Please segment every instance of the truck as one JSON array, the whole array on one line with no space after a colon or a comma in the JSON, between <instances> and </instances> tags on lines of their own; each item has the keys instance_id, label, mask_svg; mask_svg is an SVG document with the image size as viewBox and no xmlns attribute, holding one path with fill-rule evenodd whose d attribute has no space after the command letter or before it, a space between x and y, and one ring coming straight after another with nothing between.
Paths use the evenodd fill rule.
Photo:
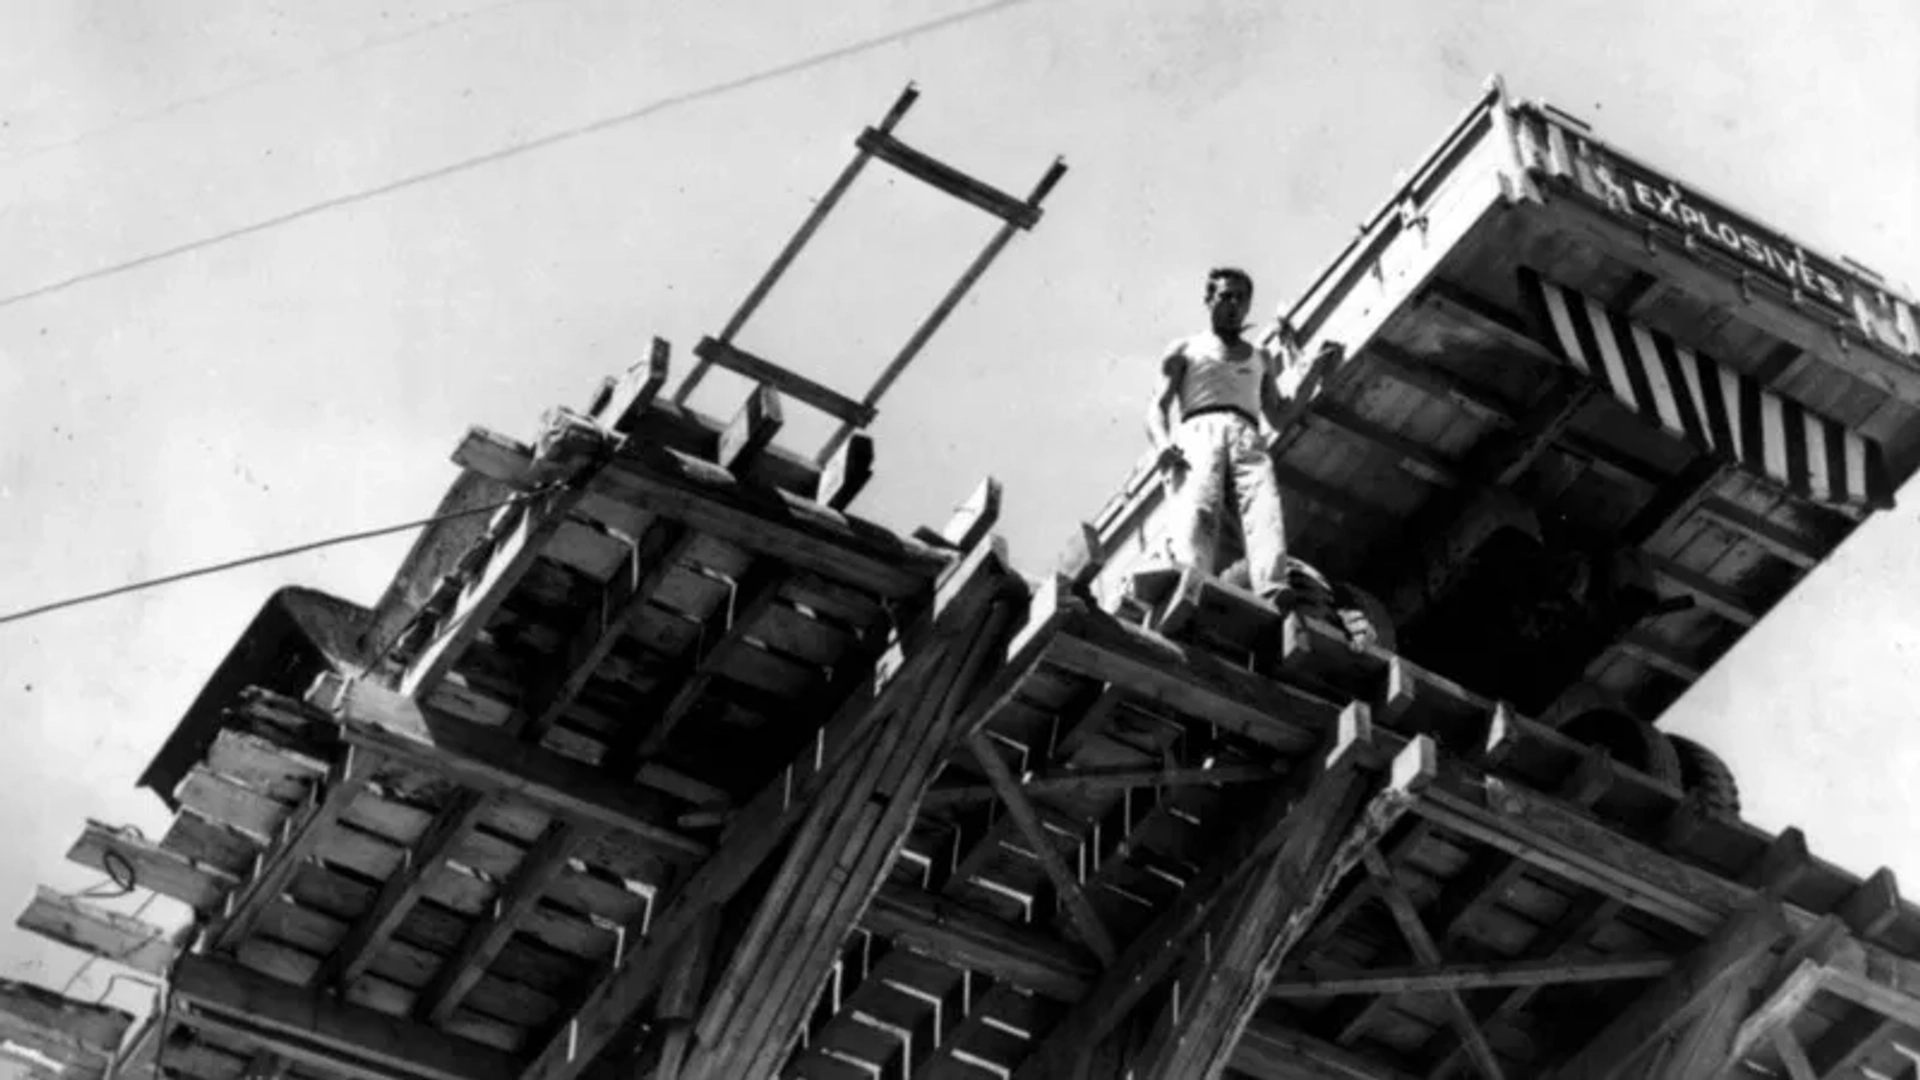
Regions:
<instances>
[{"instance_id":1,"label":"truck","mask_svg":"<svg viewBox=\"0 0 1920 1080\"><path fill-rule=\"evenodd\" d=\"M1327 600L1383 625L1384 647L1688 791L1721 814L1738 814L1738 792L1712 750L1655 728L1665 711L1912 474L1920 455L1920 340L1913 298L1854 260L1825 254L1599 139L1585 123L1545 103L1513 100L1498 78L1300 296L1277 315L1306 358L1337 342L1343 349L1286 371L1290 400L1271 455L1284 494L1289 552L1337 583ZM1152 572L1162 547L1168 501L1152 460L1143 459L1095 518L1098 600L1147 620L1166 610L1166 583Z\"/></svg>"}]
</instances>

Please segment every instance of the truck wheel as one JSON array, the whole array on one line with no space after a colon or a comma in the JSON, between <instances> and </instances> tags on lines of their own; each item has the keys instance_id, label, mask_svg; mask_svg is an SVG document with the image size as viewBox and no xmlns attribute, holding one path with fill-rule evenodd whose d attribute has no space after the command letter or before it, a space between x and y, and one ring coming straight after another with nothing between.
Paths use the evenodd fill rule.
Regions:
<instances>
[{"instance_id":1,"label":"truck wheel","mask_svg":"<svg viewBox=\"0 0 1920 1080\"><path fill-rule=\"evenodd\" d=\"M1679 758L1667 736L1648 723L1631 714L1607 692L1584 682L1570 690L1540 717L1541 721L1575 741L1606 749L1616 762L1635 768L1664 783L1677 787L1682 786L1683 780Z\"/></svg>"},{"instance_id":2,"label":"truck wheel","mask_svg":"<svg viewBox=\"0 0 1920 1080\"><path fill-rule=\"evenodd\" d=\"M1667 738L1678 760L1682 777L1682 790L1696 797L1710 815L1727 820L1739 820L1741 811L1740 796L1735 778L1723 760L1707 747L1689 738L1668 734Z\"/></svg>"}]
</instances>

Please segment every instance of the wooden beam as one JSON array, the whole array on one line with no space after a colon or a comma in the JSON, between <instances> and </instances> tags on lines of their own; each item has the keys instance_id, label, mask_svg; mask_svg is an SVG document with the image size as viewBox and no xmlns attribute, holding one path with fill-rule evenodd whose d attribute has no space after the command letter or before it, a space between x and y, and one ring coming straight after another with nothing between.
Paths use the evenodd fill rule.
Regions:
<instances>
[{"instance_id":1,"label":"wooden beam","mask_svg":"<svg viewBox=\"0 0 1920 1080\"><path fill-rule=\"evenodd\" d=\"M1274 767L1264 764L1224 764L1207 767L1111 768L1063 769L1017 778L1018 789L1029 796L1043 794L1085 794L1144 787L1169 788L1188 786L1221 786L1271 781L1277 779ZM923 804L929 808L964 804L995 798L996 792L992 784L968 784L933 788Z\"/></svg>"},{"instance_id":2,"label":"wooden beam","mask_svg":"<svg viewBox=\"0 0 1920 1080\"><path fill-rule=\"evenodd\" d=\"M1392 870L1377 850L1370 849L1363 853L1362 861L1380 896L1385 902L1410 950L1418 962L1430 968L1444 963L1443 957L1410 898L1395 879ZM1505 1074L1475 1017L1458 993L1452 990L1442 990L1440 994L1450 1023L1454 1027L1476 1068L1486 1080L1504 1080Z\"/></svg>"},{"instance_id":3,"label":"wooden beam","mask_svg":"<svg viewBox=\"0 0 1920 1080\"><path fill-rule=\"evenodd\" d=\"M1373 752L1373 736L1362 705L1348 707L1359 723L1344 725L1348 736L1336 744L1323 770L1289 815L1287 833L1275 852L1252 863L1245 878L1229 889L1207 925L1206 947L1182 955L1166 1004L1159 1009L1148 1043L1134 1065L1135 1080L1178 1080L1221 1077L1231 1058L1232 1050L1266 996L1269 985L1341 881L1402 817L1410 800L1408 791L1427 782L1434 764L1435 746L1425 737L1410 742L1393 764L1391 780L1384 789L1369 797L1374 781L1358 764Z\"/></svg>"},{"instance_id":4,"label":"wooden beam","mask_svg":"<svg viewBox=\"0 0 1920 1080\"><path fill-rule=\"evenodd\" d=\"M784 424L778 391L766 385L754 388L719 438L717 460L721 466L734 474L744 476L756 457L771 444Z\"/></svg>"},{"instance_id":5,"label":"wooden beam","mask_svg":"<svg viewBox=\"0 0 1920 1080\"><path fill-rule=\"evenodd\" d=\"M134 1019L132 1015L116 1008L79 1001L28 983L0 978L0 1037L62 1059L96 1060L103 1064L114 1055Z\"/></svg>"},{"instance_id":6,"label":"wooden beam","mask_svg":"<svg viewBox=\"0 0 1920 1080\"><path fill-rule=\"evenodd\" d=\"M473 924L418 997L414 1010L416 1018L440 1028L445 1026L476 983L578 850L593 837L590 831L565 821L554 821L528 851L494 899L490 918L482 918Z\"/></svg>"},{"instance_id":7,"label":"wooden beam","mask_svg":"<svg viewBox=\"0 0 1920 1080\"><path fill-rule=\"evenodd\" d=\"M1822 555L1813 546L1818 542L1799 535L1725 499L1709 498L1700 503L1700 511L1740 534L1769 553L1803 570L1810 570L1817 565Z\"/></svg>"},{"instance_id":8,"label":"wooden beam","mask_svg":"<svg viewBox=\"0 0 1920 1080\"><path fill-rule=\"evenodd\" d=\"M1122 687L1138 696L1286 752L1301 752L1315 745L1334 727L1340 709L1326 699L1239 667L1199 647L1181 644L1098 612L1087 612L1066 626L1046 658L1065 669Z\"/></svg>"},{"instance_id":9,"label":"wooden beam","mask_svg":"<svg viewBox=\"0 0 1920 1080\"><path fill-rule=\"evenodd\" d=\"M1895 924L1903 912L1903 905L1894 873L1890 868L1882 867L1853 890L1833 911L1853 933L1863 939L1871 939L1883 933Z\"/></svg>"},{"instance_id":10,"label":"wooden beam","mask_svg":"<svg viewBox=\"0 0 1920 1080\"><path fill-rule=\"evenodd\" d=\"M1325 771L1303 767L1280 786L1268 803L1181 892L1170 908L1159 914L1123 952L1097 985L1067 1013L1015 1074L1018 1080L1042 1080L1072 1060L1077 1048L1103 1039L1182 962L1193 940L1207 925L1226 896L1257 889L1257 866L1262 874L1280 872L1283 866L1297 869L1305 858L1332 857L1318 849L1331 817L1343 817L1348 808L1325 809L1326 802L1343 803L1352 793L1351 767ZM1301 911L1318 910L1326 898L1315 900L1303 891L1295 897ZM1399 804L1390 801L1367 812L1379 818L1396 816ZM1318 816L1299 813L1311 797ZM1268 929L1289 925L1285 914ZM1305 925L1284 933L1305 934ZM1410 775L1404 785L1418 784L1418 778Z\"/></svg>"},{"instance_id":11,"label":"wooden beam","mask_svg":"<svg viewBox=\"0 0 1920 1080\"><path fill-rule=\"evenodd\" d=\"M692 665L673 694L657 709L650 725L636 721L631 726L636 741L616 746L614 758L623 770L637 761L658 755L678 728L707 695L718 672L734 649L742 648L741 638L772 608L785 575L778 563L770 559L759 559L738 578L720 578L734 593L729 601L721 605L700 625Z\"/></svg>"},{"instance_id":12,"label":"wooden beam","mask_svg":"<svg viewBox=\"0 0 1920 1080\"><path fill-rule=\"evenodd\" d=\"M893 600L919 599L952 557L789 492L741 481L718 465L659 445L629 443L591 482L584 510L593 514L595 498L651 510L715 538Z\"/></svg>"},{"instance_id":13,"label":"wooden beam","mask_svg":"<svg viewBox=\"0 0 1920 1080\"><path fill-rule=\"evenodd\" d=\"M970 550L995 528L1000 518L1002 502L1002 485L997 479L987 476L958 507L936 535L943 544L957 550Z\"/></svg>"},{"instance_id":14,"label":"wooden beam","mask_svg":"<svg viewBox=\"0 0 1920 1080\"><path fill-rule=\"evenodd\" d=\"M1639 997L1552 1074L1554 1080L1605 1080L1626 1075L1644 1075L1634 1067L1642 1055L1708 1005L1750 967L1764 960L1769 952L1790 934L1784 914L1776 903L1769 901L1731 918L1684 959L1675 973Z\"/></svg>"},{"instance_id":15,"label":"wooden beam","mask_svg":"<svg viewBox=\"0 0 1920 1080\"><path fill-rule=\"evenodd\" d=\"M322 679L311 696L314 704L334 710L342 726L342 737L354 745L439 774L462 785L489 792L507 793L580 823L628 832L683 860L708 855L710 848L659 823L667 814L664 804L645 790L559 754L526 745L505 732L443 716L408 697L364 680L346 681L330 675Z\"/></svg>"},{"instance_id":16,"label":"wooden beam","mask_svg":"<svg viewBox=\"0 0 1920 1080\"><path fill-rule=\"evenodd\" d=\"M1792 1022L1825 987L1830 971L1817 959L1804 959L1792 966L1774 989L1748 1016L1737 1030L1730 1057L1734 1061L1742 1060L1770 1041L1776 1032L1788 1028Z\"/></svg>"},{"instance_id":17,"label":"wooden beam","mask_svg":"<svg viewBox=\"0 0 1920 1080\"><path fill-rule=\"evenodd\" d=\"M188 1010L182 1018L269 1050L301 1066L358 1077L410 1077L419 1080L513 1080L513 1059L497 1050L425 1026L345 1002L329 993L309 991L210 956L192 954L182 957L170 983L175 1002Z\"/></svg>"},{"instance_id":18,"label":"wooden beam","mask_svg":"<svg viewBox=\"0 0 1920 1080\"><path fill-rule=\"evenodd\" d=\"M667 341L657 336L651 339L647 361L632 365L617 378L605 381L588 409L594 422L607 429L623 434L628 432L652 403L669 375L671 348Z\"/></svg>"},{"instance_id":19,"label":"wooden beam","mask_svg":"<svg viewBox=\"0 0 1920 1080\"><path fill-rule=\"evenodd\" d=\"M1452 963L1325 974L1301 974L1292 981L1276 982L1269 994L1278 999L1302 999L1354 994L1402 994L1637 980L1659 977L1673 969L1677 962L1663 953L1599 959L1538 959L1485 963Z\"/></svg>"},{"instance_id":20,"label":"wooden beam","mask_svg":"<svg viewBox=\"0 0 1920 1080\"><path fill-rule=\"evenodd\" d=\"M1417 1080L1413 1074L1273 1022L1257 1019L1250 1024L1234 1046L1230 1063L1235 1070L1263 1080Z\"/></svg>"},{"instance_id":21,"label":"wooden beam","mask_svg":"<svg viewBox=\"0 0 1920 1080\"><path fill-rule=\"evenodd\" d=\"M1313 417L1358 439L1387 451L1399 459L1399 467L1410 474L1436 486L1450 488L1463 482L1459 463L1444 458L1427 445L1388 429L1334 400L1318 401L1311 413Z\"/></svg>"},{"instance_id":22,"label":"wooden beam","mask_svg":"<svg viewBox=\"0 0 1920 1080\"><path fill-rule=\"evenodd\" d=\"M1744 628L1750 628L1758 622L1763 604L1755 600L1740 595L1730 588L1714 581L1706 575L1682 566L1669 559L1649 557L1649 565L1656 575L1682 591L1692 596L1696 603L1724 619Z\"/></svg>"},{"instance_id":23,"label":"wooden beam","mask_svg":"<svg viewBox=\"0 0 1920 1080\"><path fill-rule=\"evenodd\" d=\"M1082 942L1106 965L1112 965L1117 953L1113 938L1087 899L1075 874L1068 868L1033 805L1004 761L982 733L975 730L967 735L968 748L987 776L992 786L1060 897L1066 918Z\"/></svg>"},{"instance_id":24,"label":"wooden beam","mask_svg":"<svg viewBox=\"0 0 1920 1080\"><path fill-rule=\"evenodd\" d=\"M529 743L537 743L573 705L667 577L691 549L697 538L692 531L669 524L654 528L631 545L621 565L603 585L599 595L558 652L558 659L536 682L528 697L528 708L517 712L507 726L509 733Z\"/></svg>"},{"instance_id":25,"label":"wooden beam","mask_svg":"<svg viewBox=\"0 0 1920 1080\"><path fill-rule=\"evenodd\" d=\"M865 680L781 775L777 776L730 820L712 854L665 903L648 936L586 994L573 1014L536 1054L521 1074L521 1080L572 1080L594 1062L640 1009L654 999L678 942L694 929L705 912L734 898L803 818L844 759L869 743L883 719L890 715L940 660L941 644L982 616L985 607L1008 587L1004 556L991 547L959 561L941 581L930 610L908 626L899 645L904 662L889 680ZM1052 634L1036 627L1034 644L1044 646Z\"/></svg>"},{"instance_id":26,"label":"wooden beam","mask_svg":"<svg viewBox=\"0 0 1920 1080\"><path fill-rule=\"evenodd\" d=\"M174 935L150 924L40 885L32 902L16 921L18 927L102 959L150 975L163 975L181 948Z\"/></svg>"},{"instance_id":27,"label":"wooden beam","mask_svg":"<svg viewBox=\"0 0 1920 1080\"><path fill-rule=\"evenodd\" d=\"M1474 780L1457 767L1443 766L1439 778L1420 793L1414 813L1478 842L1488 844L1556 876L1606 895L1695 934L1708 934L1718 928L1731 913L1749 905L1755 891L1678 860L1625 837L1552 798L1499 779Z\"/></svg>"},{"instance_id":28,"label":"wooden beam","mask_svg":"<svg viewBox=\"0 0 1920 1080\"><path fill-rule=\"evenodd\" d=\"M1850 1080L1865 1075L1860 1067L1885 1047L1886 1043L1901 1031L1902 1027L1897 1021L1866 1009L1849 1011L1805 1050L1819 1080ZM1777 1044L1782 1036L1793 1038L1791 1024L1775 1030L1774 1039Z\"/></svg>"},{"instance_id":29,"label":"wooden beam","mask_svg":"<svg viewBox=\"0 0 1920 1080\"><path fill-rule=\"evenodd\" d=\"M935 188L961 201L969 203L1019 229L1031 230L1041 217L1037 196L1031 201L1023 200L967 175L903 143L883 128L868 127L857 137L856 142L860 149Z\"/></svg>"},{"instance_id":30,"label":"wooden beam","mask_svg":"<svg viewBox=\"0 0 1920 1080\"><path fill-rule=\"evenodd\" d=\"M805 403L833 417L856 427L865 427L872 422L876 411L812 379L748 352L734 344L707 337L695 345L695 354L704 361L718 365Z\"/></svg>"},{"instance_id":31,"label":"wooden beam","mask_svg":"<svg viewBox=\"0 0 1920 1080\"><path fill-rule=\"evenodd\" d=\"M1788 1074L1788 1080L1823 1080L1815 1071L1797 1037L1789 1029L1781 1028L1772 1033L1772 1044Z\"/></svg>"},{"instance_id":32,"label":"wooden beam","mask_svg":"<svg viewBox=\"0 0 1920 1080\"><path fill-rule=\"evenodd\" d=\"M277 901L294 874L304 864L333 825L366 788L379 762L377 752L350 745L332 768L326 781L312 789L303 808L286 821L276 842L257 859L254 875L242 886L228 895L222 913L206 934L207 951L218 952L232 948L247 936L270 905Z\"/></svg>"},{"instance_id":33,"label":"wooden beam","mask_svg":"<svg viewBox=\"0 0 1920 1080\"><path fill-rule=\"evenodd\" d=\"M896 884L884 885L861 920L864 928L920 953L1056 1001L1073 1002L1082 997L1098 978L1099 966L1095 958L1050 936L974 909L953 899Z\"/></svg>"},{"instance_id":34,"label":"wooden beam","mask_svg":"<svg viewBox=\"0 0 1920 1080\"><path fill-rule=\"evenodd\" d=\"M112 875L125 873L130 868L134 885L176 899L201 912L215 909L237 883L237 878L224 870L198 862L149 842L133 833L90 819L66 855L69 861Z\"/></svg>"},{"instance_id":35,"label":"wooden beam","mask_svg":"<svg viewBox=\"0 0 1920 1080\"><path fill-rule=\"evenodd\" d=\"M461 788L443 806L409 852L406 865L383 882L373 905L354 922L349 933L328 957L320 983L341 988L349 987L366 971L421 897L446 861L478 821L489 804L479 792Z\"/></svg>"},{"instance_id":36,"label":"wooden beam","mask_svg":"<svg viewBox=\"0 0 1920 1080\"><path fill-rule=\"evenodd\" d=\"M823 465L815 498L819 503L834 510L844 510L861 492L874 475L875 451L873 438L865 433L855 433Z\"/></svg>"},{"instance_id":37,"label":"wooden beam","mask_svg":"<svg viewBox=\"0 0 1920 1080\"><path fill-rule=\"evenodd\" d=\"M1602 928L1613 922L1624 906L1617 901L1588 894L1577 901L1560 920L1549 928L1532 944L1550 960L1566 961L1589 952L1587 942ZM1492 1026L1520 1014L1545 987L1523 986L1506 992L1482 1017L1483 1023ZM1456 1043L1452 1051L1426 1073L1426 1080L1444 1080L1465 1062L1466 1048ZM1416 1057L1422 1060L1432 1057L1444 1035L1436 1034Z\"/></svg>"},{"instance_id":38,"label":"wooden beam","mask_svg":"<svg viewBox=\"0 0 1920 1080\"><path fill-rule=\"evenodd\" d=\"M506 511L512 527L503 535L481 541L488 545L478 573L460 585L450 611L437 624L428 643L408 663L398 682L402 692L422 696L431 691L454 666L470 642L481 633L505 599L533 565L536 558L582 496L581 490L554 490L515 505Z\"/></svg>"},{"instance_id":39,"label":"wooden beam","mask_svg":"<svg viewBox=\"0 0 1920 1080\"><path fill-rule=\"evenodd\" d=\"M987 683L988 672L1001 658L1017 612L1008 598L995 600L977 624L958 637L929 675L921 695L888 721L865 762L844 762L845 790L829 789L797 836L743 940L706 1003L696 1026L700 1047L688 1063L684 1080L729 1080L733 1077L773 1075L798 1033L842 945L883 880L889 863L912 828L918 805L939 758L953 746L955 729L976 699L1007 693L1007 682ZM1037 662L1012 666L1012 686L1017 686Z\"/></svg>"}]
</instances>

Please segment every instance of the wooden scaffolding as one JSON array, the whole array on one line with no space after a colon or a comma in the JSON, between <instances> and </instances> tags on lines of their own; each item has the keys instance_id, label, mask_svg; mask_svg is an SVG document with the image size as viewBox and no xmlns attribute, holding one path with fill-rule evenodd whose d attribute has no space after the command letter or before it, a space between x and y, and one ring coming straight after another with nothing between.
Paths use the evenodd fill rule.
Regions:
<instances>
[{"instance_id":1,"label":"wooden scaffolding","mask_svg":"<svg viewBox=\"0 0 1920 1080\"><path fill-rule=\"evenodd\" d=\"M728 330L694 351L762 383L727 423L664 396L666 345L576 411L556 410L531 445L476 429L454 451L463 474L373 609L294 590L271 599L142 777L177 813L161 840L88 822L69 858L195 911L179 934L43 889L18 924L162 983L147 1019L20 984L0 984L0 1043L42 1077L200 1080L761 1080L1083 1080L1722 1077L1910 1078L1920 1066L1920 916L1885 870L1862 878L1812 856L1798 830L1770 836L1652 776L1302 610L1283 615L1218 580L1184 577L1149 604L1114 597L1111 538L1089 527L1042 577L1015 572L995 531L1000 486L989 480L943 525L902 534L849 513L874 461L861 427L902 361L860 402L740 351L730 338L818 223L810 219ZM999 216L1006 227L900 355L909 360L1013 229L1031 227L1060 166L1018 201L908 151L889 134L904 104L863 139L850 175L874 155ZM791 453L775 440L787 399L825 409L844 426L819 453Z\"/></svg>"}]
</instances>

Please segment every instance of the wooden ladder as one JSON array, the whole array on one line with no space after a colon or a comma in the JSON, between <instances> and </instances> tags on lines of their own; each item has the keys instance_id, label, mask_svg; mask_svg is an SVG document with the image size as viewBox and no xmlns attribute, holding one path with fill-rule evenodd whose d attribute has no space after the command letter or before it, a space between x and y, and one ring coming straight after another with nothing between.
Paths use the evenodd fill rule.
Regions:
<instances>
[{"instance_id":1,"label":"wooden ladder","mask_svg":"<svg viewBox=\"0 0 1920 1080\"><path fill-rule=\"evenodd\" d=\"M918 89L909 83L878 126L865 129L857 139L855 155L744 300L717 338L703 338L695 350L697 362L674 394L673 401L682 405L714 364L815 407L840 421L840 425L815 458L825 464L855 431L873 422L879 399L908 366L1018 230L1030 230L1041 218L1041 202L1067 171L1063 160L1056 158L1026 200L1009 195L899 141L891 132L918 97ZM733 340L867 164L875 157L951 196L971 204L1000 219L1003 224L858 401L816 381L733 345Z\"/></svg>"}]
</instances>

